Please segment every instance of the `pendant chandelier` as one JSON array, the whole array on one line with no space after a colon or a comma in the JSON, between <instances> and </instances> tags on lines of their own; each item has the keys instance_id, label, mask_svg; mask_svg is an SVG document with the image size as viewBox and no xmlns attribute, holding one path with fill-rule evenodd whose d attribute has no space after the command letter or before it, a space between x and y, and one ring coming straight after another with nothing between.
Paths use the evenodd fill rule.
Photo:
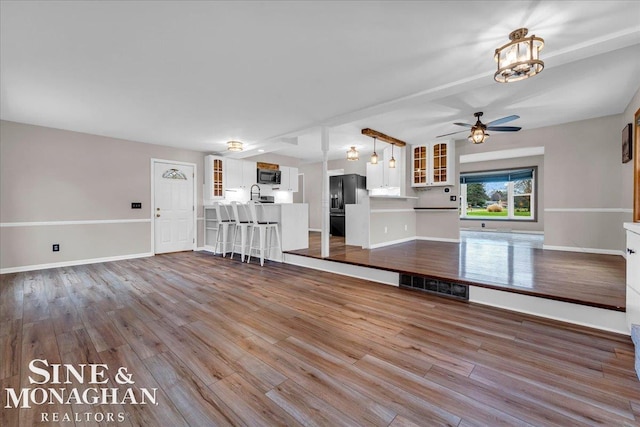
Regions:
<instances>
[{"instance_id":1,"label":"pendant chandelier","mask_svg":"<svg viewBox=\"0 0 640 427\"><path fill-rule=\"evenodd\" d=\"M355 147L356 146L351 146L350 150L347 151L347 160L350 161L355 161L359 160L359 156L358 152Z\"/></svg>"},{"instance_id":2,"label":"pendant chandelier","mask_svg":"<svg viewBox=\"0 0 640 427\"><path fill-rule=\"evenodd\" d=\"M495 51L494 59L496 60L498 69L493 78L498 82L507 83L522 80L533 76L541 72L544 67L544 62L539 59L539 52L544 46L544 40L534 35L527 37L528 28L520 28L510 33L509 38L511 41Z\"/></svg>"},{"instance_id":3,"label":"pendant chandelier","mask_svg":"<svg viewBox=\"0 0 640 427\"><path fill-rule=\"evenodd\" d=\"M391 159L389 161L389 168L395 168L396 166L396 161L393 154L393 149L395 144L392 143L391 145L392 147L391 155Z\"/></svg>"},{"instance_id":4,"label":"pendant chandelier","mask_svg":"<svg viewBox=\"0 0 640 427\"><path fill-rule=\"evenodd\" d=\"M378 164L378 156L376 152L376 137L374 137L374 149L370 159L370 163L375 165Z\"/></svg>"}]
</instances>

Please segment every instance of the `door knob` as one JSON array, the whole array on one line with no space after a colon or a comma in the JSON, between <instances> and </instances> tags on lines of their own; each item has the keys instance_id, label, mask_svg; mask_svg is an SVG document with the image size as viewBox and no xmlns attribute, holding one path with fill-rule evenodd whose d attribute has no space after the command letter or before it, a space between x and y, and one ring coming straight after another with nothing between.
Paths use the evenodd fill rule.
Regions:
<instances>
[{"instance_id":1,"label":"door knob","mask_svg":"<svg viewBox=\"0 0 640 427\"><path fill-rule=\"evenodd\" d=\"M160 208L158 206L157 211L160 211Z\"/></svg>"},{"instance_id":2,"label":"door knob","mask_svg":"<svg viewBox=\"0 0 640 427\"><path fill-rule=\"evenodd\" d=\"M156 217L160 217L161 215L160 214L156 214Z\"/></svg>"}]
</instances>

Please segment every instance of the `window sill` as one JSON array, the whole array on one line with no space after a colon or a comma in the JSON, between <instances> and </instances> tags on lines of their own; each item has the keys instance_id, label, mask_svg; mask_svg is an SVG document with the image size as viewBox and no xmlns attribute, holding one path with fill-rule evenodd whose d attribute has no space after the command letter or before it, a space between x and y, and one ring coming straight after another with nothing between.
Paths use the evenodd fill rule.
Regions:
<instances>
[{"instance_id":1,"label":"window sill","mask_svg":"<svg viewBox=\"0 0 640 427\"><path fill-rule=\"evenodd\" d=\"M538 222L538 220L534 218L535 219L527 219L507 218L485 217L477 216L479 217L460 217L459 220L473 221L471 220L486 221L519 222Z\"/></svg>"}]
</instances>

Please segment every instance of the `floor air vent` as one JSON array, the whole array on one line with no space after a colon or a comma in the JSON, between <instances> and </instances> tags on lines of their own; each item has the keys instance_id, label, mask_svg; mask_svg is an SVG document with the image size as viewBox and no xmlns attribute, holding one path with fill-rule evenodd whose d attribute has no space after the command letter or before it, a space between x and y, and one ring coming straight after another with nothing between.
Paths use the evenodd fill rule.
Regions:
<instances>
[{"instance_id":1,"label":"floor air vent","mask_svg":"<svg viewBox=\"0 0 640 427\"><path fill-rule=\"evenodd\" d=\"M463 300L469 300L469 288L467 285L449 282L431 278L404 274L400 274L400 287L419 290L437 295L450 297Z\"/></svg>"}]
</instances>

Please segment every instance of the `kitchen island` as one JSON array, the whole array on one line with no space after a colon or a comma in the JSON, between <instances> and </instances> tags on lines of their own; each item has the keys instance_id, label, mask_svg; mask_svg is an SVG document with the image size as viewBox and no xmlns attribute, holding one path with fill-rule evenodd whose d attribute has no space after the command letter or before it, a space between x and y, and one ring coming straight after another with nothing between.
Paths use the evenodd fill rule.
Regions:
<instances>
[{"instance_id":1,"label":"kitchen island","mask_svg":"<svg viewBox=\"0 0 640 427\"><path fill-rule=\"evenodd\" d=\"M308 237L309 221L308 204L304 203L265 203L258 206L257 212L259 221L277 221L283 251L302 249L308 248L309 242ZM218 228L218 224L216 218L215 205L211 206L204 206L204 250L214 252ZM229 226L227 236L223 236L224 245L224 249L218 248L218 251L223 251L229 254L232 250L233 226ZM278 261L282 261L282 254L278 251L272 251L267 258Z\"/></svg>"}]
</instances>

